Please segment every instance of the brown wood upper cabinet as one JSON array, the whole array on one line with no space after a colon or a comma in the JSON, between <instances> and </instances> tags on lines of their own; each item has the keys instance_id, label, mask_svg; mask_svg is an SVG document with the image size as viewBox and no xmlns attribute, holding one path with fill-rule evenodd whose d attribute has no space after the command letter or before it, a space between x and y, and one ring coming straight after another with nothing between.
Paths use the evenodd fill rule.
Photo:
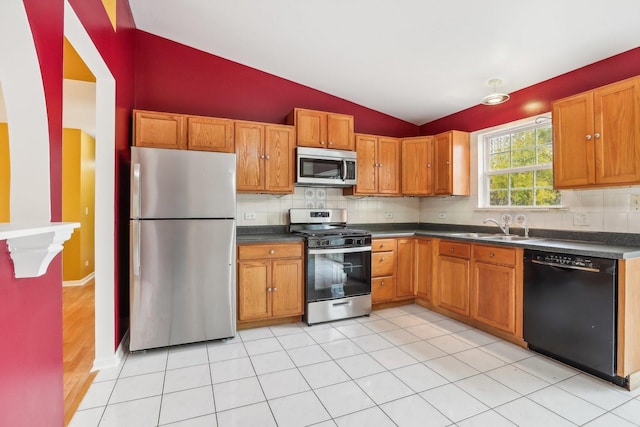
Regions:
<instances>
[{"instance_id":1,"label":"brown wood upper cabinet","mask_svg":"<svg viewBox=\"0 0 640 427\"><path fill-rule=\"evenodd\" d=\"M470 195L470 142L468 133L454 130L435 135L433 141L434 176L433 185L433 194L438 195Z\"/></svg>"},{"instance_id":2,"label":"brown wood upper cabinet","mask_svg":"<svg viewBox=\"0 0 640 427\"><path fill-rule=\"evenodd\" d=\"M356 134L356 147L358 166L356 186L344 189L343 194L348 195L400 195L400 140L396 138L372 135Z\"/></svg>"},{"instance_id":3,"label":"brown wood upper cabinet","mask_svg":"<svg viewBox=\"0 0 640 427\"><path fill-rule=\"evenodd\" d=\"M295 124L297 135L297 145L309 147L337 149L354 151L354 117L348 115L296 108L288 117L287 124Z\"/></svg>"},{"instance_id":4,"label":"brown wood upper cabinet","mask_svg":"<svg viewBox=\"0 0 640 427\"><path fill-rule=\"evenodd\" d=\"M237 168L237 192L293 193L294 189L295 143L295 132L293 126L275 125L253 122L235 121L235 140Z\"/></svg>"},{"instance_id":5,"label":"brown wood upper cabinet","mask_svg":"<svg viewBox=\"0 0 640 427\"><path fill-rule=\"evenodd\" d=\"M234 153L234 132L233 120L227 119L140 110L134 110L134 132L133 145L156 148L185 149L204 151L228 152Z\"/></svg>"},{"instance_id":6,"label":"brown wood upper cabinet","mask_svg":"<svg viewBox=\"0 0 640 427\"><path fill-rule=\"evenodd\" d=\"M556 101L552 104L553 108L553 131L554 135L553 152L554 189L627 185L640 183L640 76L639 76Z\"/></svg>"},{"instance_id":7,"label":"brown wood upper cabinet","mask_svg":"<svg viewBox=\"0 0 640 427\"><path fill-rule=\"evenodd\" d=\"M173 149L183 149L187 148L187 135L186 116L180 114L153 112L154 111L134 110L133 114L135 119L133 121L134 133L133 145L145 147Z\"/></svg>"},{"instance_id":8,"label":"brown wood upper cabinet","mask_svg":"<svg viewBox=\"0 0 640 427\"><path fill-rule=\"evenodd\" d=\"M187 116L187 141L188 149L193 150L225 152L234 153L234 122L230 119L194 116Z\"/></svg>"},{"instance_id":9,"label":"brown wood upper cabinet","mask_svg":"<svg viewBox=\"0 0 640 427\"><path fill-rule=\"evenodd\" d=\"M433 195L433 136L423 136L425 137L406 138L402 139L401 143L402 185L402 194L420 196Z\"/></svg>"}]
</instances>

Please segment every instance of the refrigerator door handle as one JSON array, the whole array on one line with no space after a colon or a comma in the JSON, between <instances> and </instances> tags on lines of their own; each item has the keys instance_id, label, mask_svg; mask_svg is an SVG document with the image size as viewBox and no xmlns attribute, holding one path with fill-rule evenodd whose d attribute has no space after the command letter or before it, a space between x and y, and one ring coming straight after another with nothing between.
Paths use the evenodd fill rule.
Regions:
<instances>
[{"instance_id":1,"label":"refrigerator door handle","mask_svg":"<svg viewBox=\"0 0 640 427\"><path fill-rule=\"evenodd\" d=\"M139 218L141 215L141 190L140 192L141 176L140 163L134 163L133 166L132 194L133 212L133 218Z\"/></svg>"},{"instance_id":2,"label":"refrigerator door handle","mask_svg":"<svg viewBox=\"0 0 640 427\"><path fill-rule=\"evenodd\" d=\"M133 275L137 277L140 275L140 264L141 232L140 221L133 221L133 234L134 238L133 251Z\"/></svg>"}]
</instances>

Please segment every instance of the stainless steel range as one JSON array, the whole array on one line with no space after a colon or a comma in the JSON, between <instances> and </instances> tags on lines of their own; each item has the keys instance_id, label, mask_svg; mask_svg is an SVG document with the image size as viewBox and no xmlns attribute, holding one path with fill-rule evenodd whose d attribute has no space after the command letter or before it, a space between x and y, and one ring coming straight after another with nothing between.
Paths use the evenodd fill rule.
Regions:
<instances>
[{"instance_id":1,"label":"stainless steel range","mask_svg":"<svg viewBox=\"0 0 640 427\"><path fill-rule=\"evenodd\" d=\"M306 301L304 320L308 325L335 320L367 315L371 313L371 234L367 231L347 228L347 211L343 209L290 209L290 231L305 237L306 261L305 295Z\"/></svg>"}]
</instances>

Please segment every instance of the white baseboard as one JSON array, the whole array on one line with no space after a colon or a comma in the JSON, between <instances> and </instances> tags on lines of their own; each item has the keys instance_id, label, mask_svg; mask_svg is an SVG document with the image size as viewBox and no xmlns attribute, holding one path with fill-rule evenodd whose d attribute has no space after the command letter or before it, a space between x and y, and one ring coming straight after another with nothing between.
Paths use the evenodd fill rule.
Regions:
<instances>
[{"instance_id":1,"label":"white baseboard","mask_svg":"<svg viewBox=\"0 0 640 427\"><path fill-rule=\"evenodd\" d=\"M129 341L129 330L127 330L116 351L112 357L104 358L99 360L95 359L92 367L91 372L97 371L103 369L112 368L116 367L120 365L124 359L127 352Z\"/></svg>"},{"instance_id":2,"label":"white baseboard","mask_svg":"<svg viewBox=\"0 0 640 427\"><path fill-rule=\"evenodd\" d=\"M63 287L79 286L83 286L85 285L95 277L95 272L93 272L88 275L82 279L78 280L63 281Z\"/></svg>"}]
</instances>

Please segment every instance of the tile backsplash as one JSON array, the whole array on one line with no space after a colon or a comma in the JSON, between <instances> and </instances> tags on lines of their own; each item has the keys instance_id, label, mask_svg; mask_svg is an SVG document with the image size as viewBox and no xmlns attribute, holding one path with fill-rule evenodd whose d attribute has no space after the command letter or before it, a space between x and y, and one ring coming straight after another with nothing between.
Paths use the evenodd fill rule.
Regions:
<instances>
[{"instance_id":1,"label":"tile backsplash","mask_svg":"<svg viewBox=\"0 0 640 427\"><path fill-rule=\"evenodd\" d=\"M288 209L310 207L343 208L348 210L348 219L350 223L389 223L418 222L420 214L420 199L413 197L373 197L343 196L341 188L330 188L296 187L293 194L280 196L265 194L237 194L237 222L238 226L261 225L288 225Z\"/></svg>"}]
</instances>

